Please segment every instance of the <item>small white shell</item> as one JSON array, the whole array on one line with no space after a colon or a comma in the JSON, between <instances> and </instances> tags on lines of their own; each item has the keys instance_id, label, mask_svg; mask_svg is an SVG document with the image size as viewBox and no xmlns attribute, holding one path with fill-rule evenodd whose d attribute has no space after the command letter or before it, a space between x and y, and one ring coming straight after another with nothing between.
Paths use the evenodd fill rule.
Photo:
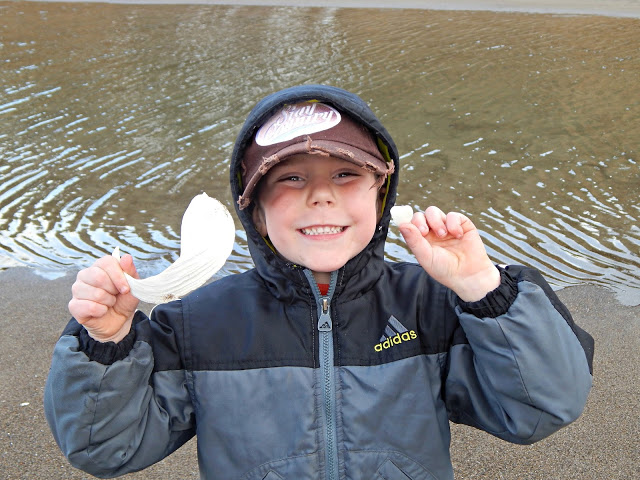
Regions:
<instances>
[{"instance_id":1,"label":"small white shell","mask_svg":"<svg viewBox=\"0 0 640 480\"><path fill-rule=\"evenodd\" d=\"M393 222L398 226L404 223L410 223L414 213L412 207L408 205L404 205L400 206L397 205L392 207L390 211L392 218Z\"/></svg>"},{"instance_id":2,"label":"small white shell","mask_svg":"<svg viewBox=\"0 0 640 480\"><path fill-rule=\"evenodd\" d=\"M222 267L231 253L235 238L235 227L232 217L224 205L217 200L203 193L193 198L183 216L181 227L181 255L176 261L161 273L145 279L135 279L125 274L133 295L144 302L155 304L163 303L180 298L202 285ZM112 255L119 259L119 250L117 246Z\"/></svg>"}]
</instances>

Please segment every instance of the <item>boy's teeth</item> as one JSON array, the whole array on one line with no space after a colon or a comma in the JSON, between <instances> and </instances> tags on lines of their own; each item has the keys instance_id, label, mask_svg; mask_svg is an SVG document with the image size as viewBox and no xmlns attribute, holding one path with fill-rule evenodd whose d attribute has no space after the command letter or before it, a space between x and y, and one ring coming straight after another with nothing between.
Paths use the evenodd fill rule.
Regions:
<instances>
[{"instance_id":1,"label":"boy's teeth","mask_svg":"<svg viewBox=\"0 0 640 480\"><path fill-rule=\"evenodd\" d=\"M326 227L321 227L305 228L301 229L304 235L310 235L333 234L339 233L343 231L344 227L340 227L336 226L332 227L324 226Z\"/></svg>"}]
</instances>

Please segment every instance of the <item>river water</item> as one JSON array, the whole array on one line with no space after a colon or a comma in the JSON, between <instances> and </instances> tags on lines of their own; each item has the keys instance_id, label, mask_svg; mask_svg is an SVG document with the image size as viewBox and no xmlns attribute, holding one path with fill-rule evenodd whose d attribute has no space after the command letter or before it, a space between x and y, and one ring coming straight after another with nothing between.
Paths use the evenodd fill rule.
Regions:
<instances>
[{"instance_id":1,"label":"river water","mask_svg":"<svg viewBox=\"0 0 640 480\"><path fill-rule=\"evenodd\" d=\"M423 208L431 204L468 214L480 230L491 258L500 263L521 263L539 268L555 288L592 283L612 289L624 305L640 304L640 157L640 19L489 12L317 8L0 2L0 269L27 265L48 279L90 265L96 257L110 253L116 245L135 256L142 277L161 271L179 255L180 219L191 198L203 190L232 207L228 184L228 165L235 136L252 105L268 93L297 83L328 83L353 91L369 102L398 143L402 163L399 202ZM243 271L252 265L238 220L236 248L220 275ZM393 227L386 251L391 260L412 258Z\"/></svg>"}]
</instances>

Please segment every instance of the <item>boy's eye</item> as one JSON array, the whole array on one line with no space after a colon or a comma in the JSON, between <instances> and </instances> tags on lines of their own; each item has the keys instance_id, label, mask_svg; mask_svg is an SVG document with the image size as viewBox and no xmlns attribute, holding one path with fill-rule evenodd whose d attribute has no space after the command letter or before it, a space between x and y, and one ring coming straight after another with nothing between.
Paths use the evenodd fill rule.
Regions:
<instances>
[{"instance_id":1,"label":"boy's eye","mask_svg":"<svg viewBox=\"0 0 640 480\"><path fill-rule=\"evenodd\" d=\"M281 176L280 181L291 181L295 182L303 180L302 179L302 177L295 175L286 175L282 177Z\"/></svg>"},{"instance_id":2,"label":"boy's eye","mask_svg":"<svg viewBox=\"0 0 640 480\"><path fill-rule=\"evenodd\" d=\"M350 170L348 171L341 172L336 175L336 178L343 178L354 177L359 175L359 173Z\"/></svg>"}]
</instances>

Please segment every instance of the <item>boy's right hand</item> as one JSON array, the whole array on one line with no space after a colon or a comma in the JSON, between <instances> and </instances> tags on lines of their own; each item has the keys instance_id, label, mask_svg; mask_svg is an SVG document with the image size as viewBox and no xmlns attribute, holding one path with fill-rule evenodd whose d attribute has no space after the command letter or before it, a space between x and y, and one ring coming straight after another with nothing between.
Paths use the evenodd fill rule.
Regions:
<instances>
[{"instance_id":1,"label":"boy's right hand","mask_svg":"<svg viewBox=\"0 0 640 480\"><path fill-rule=\"evenodd\" d=\"M129 333L133 317L139 302L131 293L124 271L135 278L139 278L131 255L124 255L120 261L111 256L106 256L99 259L90 267L80 271L72 288L73 296L68 305L69 310L72 315L87 331L92 338L100 342L119 342Z\"/></svg>"}]
</instances>

